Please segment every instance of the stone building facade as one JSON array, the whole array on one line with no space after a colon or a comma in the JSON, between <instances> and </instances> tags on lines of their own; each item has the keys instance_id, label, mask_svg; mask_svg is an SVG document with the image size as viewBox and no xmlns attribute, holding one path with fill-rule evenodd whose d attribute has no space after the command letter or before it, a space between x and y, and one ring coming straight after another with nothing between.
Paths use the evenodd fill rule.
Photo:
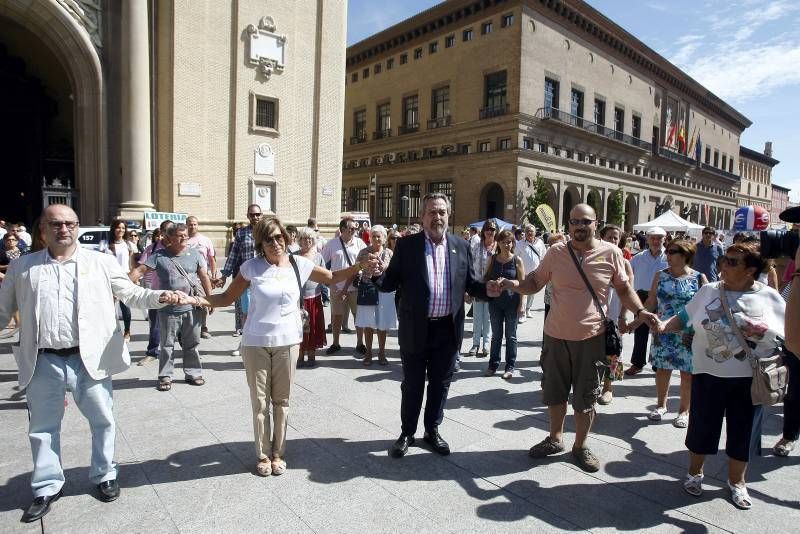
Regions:
<instances>
[{"instance_id":1,"label":"stone building facade","mask_svg":"<svg viewBox=\"0 0 800 534\"><path fill-rule=\"evenodd\" d=\"M737 196L737 206L744 206L750 205L763 207L771 212L772 190L771 186L772 180L772 168L780 162L772 157L772 142L767 142L763 153L741 146L740 151L739 167L741 182ZM773 223L778 220L770 218Z\"/></svg>"},{"instance_id":2,"label":"stone building facade","mask_svg":"<svg viewBox=\"0 0 800 534\"><path fill-rule=\"evenodd\" d=\"M42 188L62 188L66 199L76 207L84 224L120 214L136 220L145 210L174 211L198 215L205 231L222 241L227 225L244 219L247 205L254 202L291 223L303 223L310 215L331 226L338 222L346 39L346 0L298 0L287 2L192 0L10 0L0 3L0 74L12 79L12 95L41 94L30 98L30 112L12 126L11 138L21 132L33 148L21 158L13 173L27 202L27 213L14 214L28 222L42 210ZM14 211L15 205L7 200L0 213Z\"/></svg>"},{"instance_id":3,"label":"stone building facade","mask_svg":"<svg viewBox=\"0 0 800 534\"><path fill-rule=\"evenodd\" d=\"M404 223L417 215L420 196L429 191L442 191L452 196L455 226L492 216L519 222L526 198L534 192L537 174L545 178L550 205L563 225L572 206L581 201L595 205L599 218L605 220L611 193L622 188L626 228L651 219L665 209L673 209L693 221L729 228L736 203L740 133L751 124L745 117L583 1L564 3L546 0L457 0L442 3L348 48L347 59L342 210L370 211L379 223Z\"/></svg>"},{"instance_id":4,"label":"stone building facade","mask_svg":"<svg viewBox=\"0 0 800 534\"><path fill-rule=\"evenodd\" d=\"M785 223L781 222L779 218L780 213L790 207L789 194L791 189L772 183L771 186L771 203L770 220L772 225L782 227Z\"/></svg>"}]
</instances>

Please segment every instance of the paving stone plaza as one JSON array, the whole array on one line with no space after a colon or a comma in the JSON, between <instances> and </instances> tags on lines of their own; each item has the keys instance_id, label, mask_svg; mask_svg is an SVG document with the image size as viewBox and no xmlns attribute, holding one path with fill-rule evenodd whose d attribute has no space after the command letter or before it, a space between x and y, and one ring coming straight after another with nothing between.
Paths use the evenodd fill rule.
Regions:
<instances>
[{"instance_id":1,"label":"paving stone plaza","mask_svg":"<svg viewBox=\"0 0 800 534\"><path fill-rule=\"evenodd\" d=\"M540 401L539 362L543 309L539 296L536 317L521 325L517 376L510 381L483 376L487 359L465 358L451 388L441 432L454 451L446 458L430 452L420 438L404 459L391 459L386 451L398 435L401 373L395 336L388 337L390 365L365 368L354 356L355 335L343 335L344 350L335 356L319 356L317 369L297 369L291 398L286 473L279 477L256 477L248 391L241 359L230 355L239 342L229 334L233 324L232 308L219 310L209 318L213 338L201 343L207 385L195 388L180 381L180 368L171 392L155 391L156 366L134 366L114 379L118 463L123 496L108 505L99 501L87 476L91 450L88 425L69 397L62 429L62 456L67 479L63 496L44 519L44 532L187 532L496 532L585 531L797 532L800 519L799 455L779 459L770 453L782 426L782 407L769 408L764 427L763 456L753 459L746 475L754 509L739 512L729 501L724 453L708 459L703 497L687 496L678 481L685 475L688 456L683 443L685 432L670 425L677 403L677 376L670 393L671 414L655 425L646 419L655 399L654 375L650 369L617 385L614 403L600 408L589 444L604 464L599 473L587 474L572 464L570 452L536 463L527 456L527 449L546 435L547 415ZM0 341L0 533L41 532L40 524L19 524L20 515L30 502L31 459L25 401L14 388L17 370L9 347L13 339ZM131 352L135 361L144 356L148 325L135 309Z\"/></svg>"}]
</instances>

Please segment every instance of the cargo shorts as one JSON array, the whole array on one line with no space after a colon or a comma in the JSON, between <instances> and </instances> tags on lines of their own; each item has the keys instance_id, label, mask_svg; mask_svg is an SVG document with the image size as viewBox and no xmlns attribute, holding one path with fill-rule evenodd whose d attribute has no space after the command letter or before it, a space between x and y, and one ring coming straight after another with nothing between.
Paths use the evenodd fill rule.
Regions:
<instances>
[{"instance_id":1,"label":"cargo shorts","mask_svg":"<svg viewBox=\"0 0 800 534\"><path fill-rule=\"evenodd\" d=\"M585 413L592 410L601 392L601 384L605 371L605 332L593 337L579 341L572 341L553 338L544 333L543 338L543 346L540 362L542 369L542 397L544 406L553 406L568 403L570 390L572 390L572 405L576 413Z\"/></svg>"}]
</instances>

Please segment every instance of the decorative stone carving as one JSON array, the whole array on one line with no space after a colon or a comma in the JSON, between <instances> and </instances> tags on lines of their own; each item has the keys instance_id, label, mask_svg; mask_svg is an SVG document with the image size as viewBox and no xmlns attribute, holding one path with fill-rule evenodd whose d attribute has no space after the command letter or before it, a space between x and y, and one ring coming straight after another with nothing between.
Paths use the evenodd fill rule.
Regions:
<instances>
[{"instance_id":1,"label":"decorative stone carving","mask_svg":"<svg viewBox=\"0 0 800 534\"><path fill-rule=\"evenodd\" d=\"M248 59L251 65L255 66L266 82L275 74L281 74L285 68L287 36L276 33L276 24L270 16L263 16L259 22L258 27L252 24L246 26L249 48Z\"/></svg>"},{"instance_id":2,"label":"decorative stone carving","mask_svg":"<svg viewBox=\"0 0 800 534\"><path fill-rule=\"evenodd\" d=\"M92 42L98 49L102 47L102 8L100 4L100 0L57 0L57 3L87 31Z\"/></svg>"},{"instance_id":3,"label":"decorative stone carving","mask_svg":"<svg viewBox=\"0 0 800 534\"><path fill-rule=\"evenodd\" d=\"M275 155L271 146L267 143L260 143L255 150L254 173L257 175L274 175L275 161Z\"/></svg>"}]
</instances>

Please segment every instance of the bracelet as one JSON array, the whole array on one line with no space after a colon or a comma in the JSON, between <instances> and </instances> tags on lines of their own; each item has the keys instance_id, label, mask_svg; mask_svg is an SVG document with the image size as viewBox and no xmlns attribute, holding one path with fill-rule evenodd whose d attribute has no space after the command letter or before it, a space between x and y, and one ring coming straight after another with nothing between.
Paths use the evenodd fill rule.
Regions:
<instances>
[{"instance_id":1,"label":"bracelet","mask_svg":"<svg viewBox=\"0 0 800 534\"><path fill-rule=\"evenodd\" d=\"M646 308L642 307L638 309L634 312L634 319L638 318L638 315L641 313L639 312L646 310L644 309Z\"/></svg>"},{"instance_id":2,"label":"bracelet","mask_svg":"<svg viewBox=\"0 0 800 534\"><path fill-rule=\"evenodd\" d=\"M795 277L800 276L800 270L797 270L790 275L792 279L793 281Z\"/></svg>"}]
</instances>

